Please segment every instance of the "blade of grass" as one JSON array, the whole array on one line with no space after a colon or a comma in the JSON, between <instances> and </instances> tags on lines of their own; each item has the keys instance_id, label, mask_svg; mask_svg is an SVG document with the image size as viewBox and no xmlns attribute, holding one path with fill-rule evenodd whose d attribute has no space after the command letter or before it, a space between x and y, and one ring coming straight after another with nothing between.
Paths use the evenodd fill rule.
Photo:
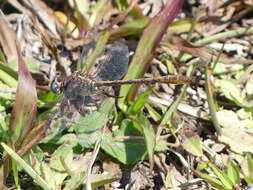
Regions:
<instances>
[{"instance_id":1,"label":"blade of grass","mask_svg":"<svg viewBox=\"0 0 253 190\"><path fill-rule=\"evenodd\" d=\"M211 74L211 70L206 67L205 74L205 85L207 96L207 100L210 111L211 117L212 117L212 121L216 130L217 134L220 135L221 133L221 128L220 128L216 114L217 110L217 106L216 105L214 96L212 86L210 79Z\"/></svg>"},{"instance_id":2,"label":"blade of grass","mask_svg":"<svg viewBox=\"0 0 253 190\"><path fill-rule=\"evenodd\" d=\"M229 161L227 169L227 176L230 178L233 183L233 185L237 185L235 184L239 185L240 183L240 174L239 170L240 172L238 165L237 166L234 162L230 161Z\"/></svg>"},{"instance_id":3,"label":"blade of grass","mask_svg":"<svg viewBox=\"0 0 253 190\"><path fill-rule=\"evenodd\" d=\"M149 158L150 167L150 171L152 171L154 166L154 153L156 141L155 140L155 135L154 131L147 118L140 112L140 114L138 114L138 122L141 123L142 128L144 135L146 143L147 150Z\"/></svg>"},{"instance_id":4,"label":"blade of grass","mask_svg":"<svg viewBox=\"0 0 253 190\"><path fill-rule=\"evenodd\" d=\"M12 87L16 88L18 83L17 83L16 79L11 76L6 72L2 70L0 70L0 80L2 81L10 87Z\"/></svg>"},{"instance_id":5,"label":"blade of grass","mask_svg":"<svg viewBox=\"0 0 253 190\"><path fill-rule=\"evenodd\" d=\"M225 189L232 189L233 185L232 181L231 181L225 173L213 164L209 163L208 165L220 180L222 183Z\"/></svg>"},{"instance_id":6,"label":"blade of grass","mask_svg":"<svg viewBox=\"0 0 253 190\"><path fill-rule=\"evenodd\" d=\"M200 45L208 44L208 43L222 39L230 38L242 35L252 34L253 32L253 27L248 27L250 28L244 28L228 31L220 33L207 37L203 39L197 40L196 43Z\"/></svg>"},{"instance_id":7,"label":"blade of grass","mask_svg":"<svg viewBox=\"0 0 253 190\"><path fill-rule=\"evenodd\" d=\"M96 47L92 53L87 59L86 64L85 62L85 66L82 70L82 72L89 71L92 66L95 62L96 58L101 55L104 49L109 38L110 34L109 32L106 32L101 34L96 45Z\"/></svg>"},{"instance_id":8,"label":"blade of grass","mask_svg":"<svg viewBox=\"0 0 253 190\"><path fill-rule=\"evenodd\" d=\"M205 85L207 97L207 101L209 106L210 112L212 119L212 121L217 133L217 135L221 135L221 128L218 122L217 116L216 113L218 109L218 107L215 99L214 92L212 88L212 85L210 80L211 76L212 73L207 64L205 67ZM224 44L223 47L219 53L219 54L216 59L214 63L213 70L217 64L222 53L222 51L224 47Z\"/></svg>"},{"instance_id":9,"label":"blade of grass","mask_svg":"<svg viewBox=\"0 0 253 190\"><path fill-rule=\"evenodd\" d=\"M51 190L51 189L43 179L28 165L23 159L4 143L1 143L1 145L4 149L16 162L20 164L21 167L22 165L22 167L27 173L28 174L44 189L47 190Z\"/></svg>"},{"instance_id":10,"label":"blade of grass","mask_svg":"<svg viewBox=\"0 0 253 190\"><path fill-rule=\"evenodd\" d=\"M166 32L169 25L179 13L184 2L184 0L176 0L172 1L168 1L163 9L152 19L147 27L144 31L137 48L134 56L131 63L128 71L124 79L128 80L141 77L143 75L147 68L154 55L155 48L160 42L164 33ZM137 87L136 85L126 85L121 88L120 94L123 98L119 99L119 106L123 108L124 102L126 100L133 100Z\"/></svg>"},{"instance_id":11,"label":"blade of grass","mask_svg":"<svg viewBox=\"0 0 253 190\"><path fill-rule=\"evenodd\" d=\"M116 29L113 29L109 31L110 33L110 39L115 39L126 36L136 35L140 35L143 31L144 29L150 21L150 19L146 17L142 17L144 18L137 19L130 21Z\"/></svg>"},{"instance_id":12,"label":"blade of grass","mask_svg":"<svg viewBox=\"0 0 253 190\"><path fill-rule=\"evenodd\" d=\"M209 175L196 170L193 170L194 174L201 178L212 185L213 186L219 189L223 189L223 185L220 180L217 179Z\"/></svg>"},{"instance_id":13,"label":"blade of grass","mask_svg":"<svg viewBox=\"0 0 253 190\"><path fill-rule=\"evenodd\" d=\"M92 13L90 17L89 22L91 26L94 26L95 20L96 22L97 15L102 9L106 4L107 2L108 4L108 0L99 0L94 6L90 8L89 12Z\"/></svg>"}]
</instances>

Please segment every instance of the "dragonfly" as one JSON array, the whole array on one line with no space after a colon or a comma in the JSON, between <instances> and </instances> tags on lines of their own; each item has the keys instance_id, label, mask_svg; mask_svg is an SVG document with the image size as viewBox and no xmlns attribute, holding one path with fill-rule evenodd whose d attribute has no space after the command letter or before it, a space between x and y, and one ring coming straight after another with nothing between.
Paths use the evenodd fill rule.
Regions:
<instances>
[{"instance_id":1,"label":"dragonfly","mask_svg":"<svg viewBox=\"0 0 253 190\"><path fill-rule=\"evenodd\" d=\"M129 58L129 50L124 41L118 40L106 46L103 54L99 57L96 60L89 72L83 72L75 71L69 77L64 78L58 73L51 84L51 90L58 94L63 93L63 97L60 104L59 109L48 121L47 128L46 130L50 129L54 122L65 115L71 115L75 112L83 116L86 116L98 109L105 99L109 97L116 97L111 87L132 84L144 84L167 83L178 84L191 83L195 82L195 77L180 76L176 75L158 77L154 78L145 78L130 80L121 80L128 70ZM83 46L82 56L85 60L89 56L96 45L96 42L92 41L91 42Z\"/></svg>"}]
</instances>

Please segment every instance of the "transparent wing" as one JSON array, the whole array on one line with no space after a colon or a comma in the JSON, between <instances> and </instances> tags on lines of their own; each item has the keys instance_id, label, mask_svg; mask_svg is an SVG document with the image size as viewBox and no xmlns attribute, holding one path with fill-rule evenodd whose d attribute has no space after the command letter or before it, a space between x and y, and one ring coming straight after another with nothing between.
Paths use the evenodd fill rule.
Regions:
<instances>
[{"instance_id":1,"label":"transparent wing","mask_svg":"<svg viewBox=\"0 0 253 190\"><path fill-rule=\"evenodd\" d=\"M123 42L125 41L118 40L120 41L116 41L111 44L107 45L102 55L97 58L95 64L94 62L93 66L89 72L90 75L95 76L96 80L101 80L105 81L112 80L118 80L122 78L127 71L128 67L129 59L129 51L127 45ZM90 52L91 50L91 45L90 42L87 46L87 48L86 52Z\"/></svg>"}]
</instances>

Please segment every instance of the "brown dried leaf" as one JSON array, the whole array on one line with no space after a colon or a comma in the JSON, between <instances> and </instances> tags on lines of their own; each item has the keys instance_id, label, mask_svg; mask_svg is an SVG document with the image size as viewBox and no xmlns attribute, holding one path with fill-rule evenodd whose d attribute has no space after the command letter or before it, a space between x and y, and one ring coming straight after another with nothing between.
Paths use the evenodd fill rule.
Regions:
<instances>
[{"instance_id":1,"label":"brown dried leaf","mask_svg":"<svg viewBox=\"0 0 253 190\"><path fill-rule=\"evenodd\" d=\"M16 35L14 31L8 24L4 17L5 16L0 16L0 42L3 48L3 50L7 58L8 62L10 62L17 59L17 56L15 43L16 39Z\"/></svg>"},{"instance_id":2,"label":"brown dried leaf","mask_svg":"<svg viewBox=\"0 0 253 190\"><path fill-rule=\"evenodd\" d=\"M54 34L57 39L60 39L59 34L60 32L60 36L65 36L66 32L66 28L63 23L61 23L57 17L56 15L55 17L54 11L46 5L43 1L39 0L23 0L23 2L25 5L27 7L32 10L34 14L38 16L39 18L50 31Z\"/></svg>"},{"instance_id":3,"label":"brown dried leaf","mask_svg":"<svg viewBox=\"0 0 253 190\"><path fill-rule=\"evenodd\" d=\"M200 57L205 63L209 63L215 60L218 55L218 53L214 50L210 48L203 46L198 46L191 43L177 36L166 36L161 44L170 48L170 49L182 52L187 53L191 55L196 57ZM252 60L244 60L232 58L230 58L222 54L218 60L226 64L235 64L233 63L240 64L240 63L243 64L252 63Z\"/></svg>"}]
</instances>

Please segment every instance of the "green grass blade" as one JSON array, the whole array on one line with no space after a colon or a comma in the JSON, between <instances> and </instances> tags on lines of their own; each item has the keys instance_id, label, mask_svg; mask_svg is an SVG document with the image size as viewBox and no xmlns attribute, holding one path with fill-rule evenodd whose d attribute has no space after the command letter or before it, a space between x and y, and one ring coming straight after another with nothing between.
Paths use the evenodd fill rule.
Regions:
<instances>
[{"instance_id":1,"label":"green grass blade","mask_svg":"<svg viewBox=\"0 0 253 190\"><path fill-rule=\"evenodd\" d=\"M19 164L20 164L20 165L27 173L28 174L45 190L51 190L51 188L47 185L46 181L45 181L32 169L30 165L29 165L17 154L10 148L4 143L1 143L1 145L10 156Z\"/></svg>"},{"instance_id":2,"label":"green grass blade","mask_svg":"<svg viewBox=\"0 0 253 190\"><path fill-rule=\"evenodd\" d=\"M158 45L161 40L164 33L166 33L168 27L172 22L179 12L185 0L175 0L173 1L168 1L164 7L164 9L153 18L148 25L144 31L142 36L140 40L134 56L131 63L128 71L124 79L128 80L136 78L140 78L145 72L148 67L149 63L152 59L155 51L156 46ZM123 98L119 99L119 107L123 107L125 100L132 100L136 92L136 85L126 85L121 88L120 94Z\"/></svg>"},{"instance_id":3,"label":"green grass blade","mask_svg":"<svg viewBox=\"0 0 253 190\"><path fill-rule=\"evenodd\" d=\"M212 170L218 178L219 178L223 185L225 189L231 189L233 188L233 184L231 180L229 178L225 173L213 164L209 163L208 165Z\"/></svg>"}]
</instances>

